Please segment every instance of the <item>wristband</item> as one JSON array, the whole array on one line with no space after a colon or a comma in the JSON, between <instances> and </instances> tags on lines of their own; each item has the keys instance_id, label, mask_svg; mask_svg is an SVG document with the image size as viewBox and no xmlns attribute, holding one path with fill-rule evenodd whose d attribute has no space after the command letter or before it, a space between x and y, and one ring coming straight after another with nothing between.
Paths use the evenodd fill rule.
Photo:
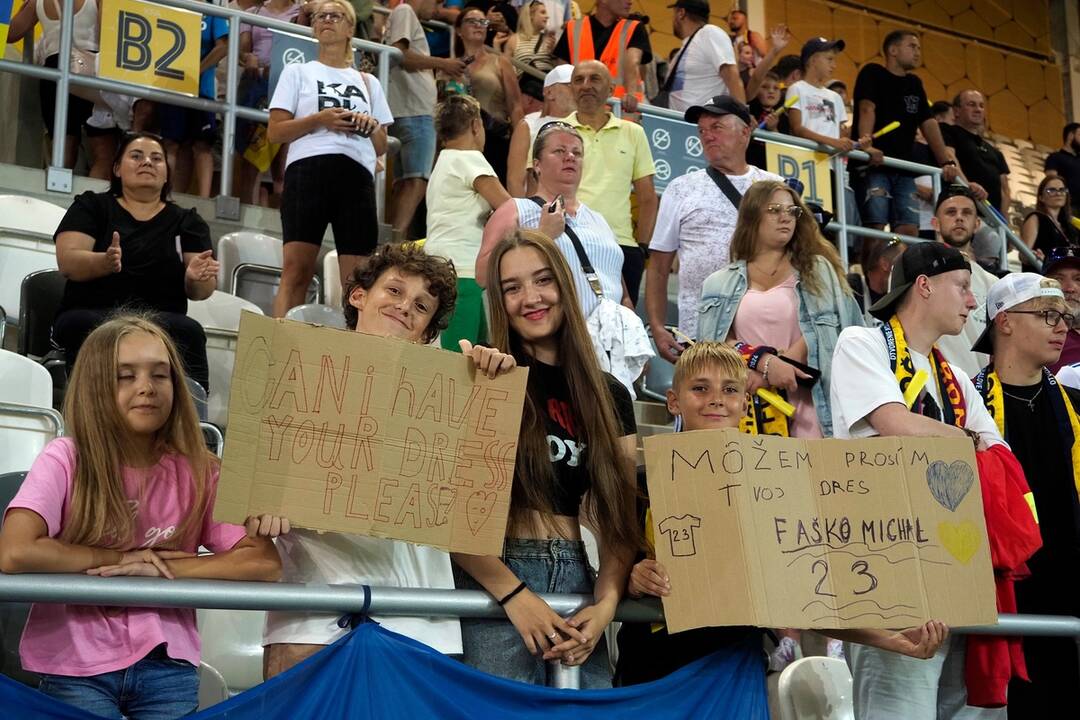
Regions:
<instances>
[{"instance_id":1,"label":"wristband","mask_svg":"<svg viewBox=\"0 0 1080 720\"><path fill-rule=\"evenodd\" d=\"M768 383L768 371L771 360L774 356L769 354L765 359L764 366L762 372L763 377L766 383Z\"/></svg>"},{"instance_id":2,"label":"wristband","mask_svg":"<svg viewBox=\"0 0 1080 720\"><path fill-rule=\"evenodd\" d=\"M496 601L501 608L514 597L521 592L527 587L525 582L521 582L515 589L511 591L502 598Z\"/></svg>"}]
</instances>

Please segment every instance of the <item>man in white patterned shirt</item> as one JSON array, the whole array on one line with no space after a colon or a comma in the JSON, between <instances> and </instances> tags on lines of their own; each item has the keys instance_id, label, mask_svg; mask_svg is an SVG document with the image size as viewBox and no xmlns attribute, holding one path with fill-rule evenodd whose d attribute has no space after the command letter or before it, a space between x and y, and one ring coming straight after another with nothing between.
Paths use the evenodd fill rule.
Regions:
<instances>
[{"instance_id":1,"label":"man in white patterned shirt","mask_svg":"<svg viewBox=\"0 0 1080 720\"><path fill-rule=\"evenodd\" d=\"M646 305L651 332L658 351L669 362L676 362L680 347L672 334L665 329L668 281L676 253L679 258L679 329L691 338L697 335L698 308L704 279L729 263L729 249L738 214L737 207L718 184L725 176L740 198L754 182L766 180L784 181L781 177L747 164L745 157L752 129L751 116L746 106L730 96L718 95L704 105L691 107L685 112L685 121L697 124L704 156L710 165L705 169L694 171L673 180L663 193L650 246L650 258L646 278Z\"/></svg>"}]
</instances>

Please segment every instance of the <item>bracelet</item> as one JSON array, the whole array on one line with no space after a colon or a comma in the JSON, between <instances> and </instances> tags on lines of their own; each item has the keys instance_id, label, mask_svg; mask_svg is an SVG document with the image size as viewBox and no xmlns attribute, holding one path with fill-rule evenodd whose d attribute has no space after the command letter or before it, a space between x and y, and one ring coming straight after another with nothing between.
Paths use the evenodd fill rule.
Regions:
<instances>
[{"instance_id":1,"label":"bracelet","mask_svg":"<svg viewBox=\"0 0 1080 720\"><path fill-rule=\"evenodd\" d=\"M941 164L940 167L945 168L943 167L955 166L957 165L957 161L949 160Z\"/></svg>"},{"instance_id":2,"label":"bracelet","mask_svg":"<svg viewBox=\"0 0 1080 720\"><path fill-rule=\"evenodd\" d=\"M767 384L768 382L768 371L771 360L775 355L771 355L766 356L762 373L764 379Z\"/></svg>"},{"instance_id":3,"label":"bracelet","mask_svg":"<svg viewBox=\"0 0 1080 720\"><path fill-rule=\"evenodd\" d=\"M497 603L500 607L504 606L508 602L527 587L525 582L521 582L516 588L497 601Z\"/></svg>"}]
</instances>

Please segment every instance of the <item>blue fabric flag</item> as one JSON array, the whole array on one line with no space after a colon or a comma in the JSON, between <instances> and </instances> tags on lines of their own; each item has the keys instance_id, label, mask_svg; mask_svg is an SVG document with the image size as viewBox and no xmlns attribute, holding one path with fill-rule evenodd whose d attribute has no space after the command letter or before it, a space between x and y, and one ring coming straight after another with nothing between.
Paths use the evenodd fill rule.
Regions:
<instances>
[{"instance_id":1,"label":"blue fabric flag","mask_svg":"<svg viewBox=\"0 0 1080 720\"><path fill-rule=\"evenodd\" d=\"M488 675L475 670L424 645L367 622L331 646L288 671L241 694L190 717L194 720L331 720L362 717L373 720L429 718L481 718L512 717L518 720L581 720L618 717L768 720L764 668L759 649L748 646L727 648L688 666L657 682L612 690L567 690L533 686ZM0 676L0 707L18 708L17 716L45 720L91 720L96 717L55 700L6 677Z\"/></svg>"}]
</instances>

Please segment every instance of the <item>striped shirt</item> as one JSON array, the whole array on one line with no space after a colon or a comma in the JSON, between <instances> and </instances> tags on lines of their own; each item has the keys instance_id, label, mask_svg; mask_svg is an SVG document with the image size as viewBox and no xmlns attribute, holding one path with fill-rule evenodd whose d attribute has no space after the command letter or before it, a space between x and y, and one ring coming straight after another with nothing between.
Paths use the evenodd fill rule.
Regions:
<instances>
[{"instance_id":1,"label":"striped shirt","mask_svg":"<svg viewBox=\"0 0 1080 720\"><path fill-rule=\"evenodd\" d=\"M566 215L566 223L574 231L581 243L588 258L600 279L604 296L618 302L622 300L622 267L624 255L613 232L604 218L598 213L579 202L576 216ZM573 243L567 234L563 233L555 241L567 262L574 280L576 291L585 317L589 316L599 302L586 278ZM530 199L515 199L520 226L529 229L538 229L542 208Z\"/></svg>"}]
</instances>

